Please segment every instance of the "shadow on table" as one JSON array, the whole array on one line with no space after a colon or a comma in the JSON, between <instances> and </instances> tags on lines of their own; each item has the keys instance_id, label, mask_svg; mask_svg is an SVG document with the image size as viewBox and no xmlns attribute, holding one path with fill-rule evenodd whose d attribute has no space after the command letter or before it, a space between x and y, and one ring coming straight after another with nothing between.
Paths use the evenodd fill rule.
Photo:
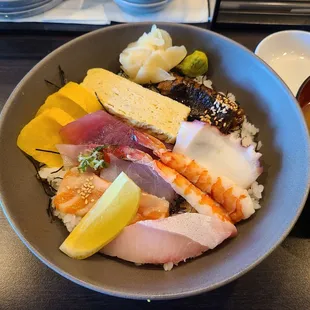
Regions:
<instances>
[{"instance_id":1,"label":"shadow on table","mask_svg":"<svg viewBox=\"0 0 310 310\"><path fill-rule=\"evenodd\" d=\"M291 236L299 238L310 238L310 227L309 223L310 215L310 198L308 198L304 208L301 215L298 220L291 232L290 235Z\"/></svg>"},{"instance_id":2,"label":"shadow on table","mask_svg":"<svg viewBox=\"0 0 310 310\"><path fill-rule=\"evenodd\" d=\"M108 306L109 310L128 309L143 310L141 309L160 310L167 309L171 310L178 309L231 309L231 297L234 293L234 288L237 282L237 280L219 289L214 290L210 292L196 296L181 299L162 301L148 301L130 300L122 299L96 293L96 292L91 291L85 296L85 293L85 289L81 287L81 294L87 299L91 300L91 309L105 309L105 305ZM78 287L75 293L79 291Z\"/></svg>"}]
</instances>

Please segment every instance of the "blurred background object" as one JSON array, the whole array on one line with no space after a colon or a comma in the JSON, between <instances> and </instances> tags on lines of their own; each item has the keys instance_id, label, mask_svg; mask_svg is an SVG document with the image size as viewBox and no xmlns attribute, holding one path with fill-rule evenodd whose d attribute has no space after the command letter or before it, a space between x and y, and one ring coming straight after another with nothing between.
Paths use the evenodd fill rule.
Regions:
<instances>
[{"instance_id":1,"label":"blurred background object","mask_svg":"<svg viewBox=\"0 0 310 310\"><path fill-rule=\"evenodd\" d=\"M288 30L274 33L262 40L254 52L271 67L275 70L288 86L294 95L296 95L300 87L304 81L310 74L310 33L308 32L296 30Z\"/></svg>"},{"instance_id":2,"label":"blurred background object","mask_svg":"<svg viewBox=\"0 0 310 310\"><path fill-rule=\"evenodd\" d=\"M71 24L96 25L106 25L112 22L141 22L146 21L161 22L159 21L182 23L208 23L212 18L216 0L62 0L41 0L37 1L33 0L0 0L0 16L0 22L31 23L48 23ZM17 1L24 3L37 3L43 5L43 3L57 1L59 5L50 10L34 16L26 15L19 15L21 10L11 4ZM10 14L3 9L8 10L9 1L11 3ZM1 4L2 2L6 2L6 9Z\"/></svg>"},{"instance_id":3,"label":"blurred background object","mask_svg":"<svg viewBox=\"0 0 310 310\"><path fill-rule=\"evenodd\" d=\"M215 21L218 26L226 27L229 26L236 28L241 25L266 26L281 26L286 27L295 26L307 28L309 29L310 23L310 0L305 0L301 1L295 0L275 0L271 1L261 0L260 1L246 0L237 1L231 0L219 0L215 15Z\"/></svg>"},{"instance_id":4,"label":"blurred background object","mask_svg":"<svg viewBox=\"0 0 310 310\"><path fill-rule=\"evenodd\" d=\"M40 14L53 8L63 2L63 0L0 0L0 16L8 19L13 18L23 18L32 16Z\"/></svg>"},{"instance_id":5,"label":"blurred background object","mask_svg":"<svg viewBox=\"0 0 310 310\"><path fill-rule=\"evenodd\" d=\"M164 9L164 8L168 3L169 0L149 0L151 1L144 0L146 1L140 0L114 0L115 3L125 12L129 14L133 14L136 15L141 14L145 14L157 12Z\"/></svg>"}]
</instances>

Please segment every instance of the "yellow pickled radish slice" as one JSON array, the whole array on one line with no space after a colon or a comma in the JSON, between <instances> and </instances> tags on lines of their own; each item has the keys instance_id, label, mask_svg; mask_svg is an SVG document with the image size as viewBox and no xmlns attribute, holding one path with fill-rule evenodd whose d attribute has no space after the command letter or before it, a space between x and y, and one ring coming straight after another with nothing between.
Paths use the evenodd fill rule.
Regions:
<instances>
[{"instance_id":1,"label":"yellow pickled radish slice","mask_svg":"<svg viewBox=\"0 0 310 310\"><path fill-rule=\"evenodd\" d=\"M109 187L93 207L83 218L62 244L59 249L70 257L77 259L84 259L94 254L111 241L126 227L137 213L141 194L141 190L126 174L122 172Z\"/></svg>"},{"instance_id":2,"label":"yellow pickled radish slice","mask_svg":"<svg viewBox=\"0 0 310 310\"><path fill-rule=\"evenodd\" d=\"M44 163L50 167L59 167L63 165L62 157L59 154L37 151L37 149L41 149L50 151L57 152L55 145L63 143L59 133L61 128L74 120L69 114L58 108L52 108L43 112L28 123L24 127L21 131L18 137L17 142L18 147L27 154L31 156L40 163Z\"/></svg>"},{"instance_id":3,"label":"yellow pickled radish slice","mask_svg":"<svg viewBox=\"0 0 310 310\"><path fill-rule=\"evenodd\" d=\"M81 106L89 113L95 112L99 110L102 110L102 107L99 102L95 95L81 85L74 82L69 82L63 87L58 91L58 93L64 96L73 101Z\"/></svg>"},{"instance_id":4,"label":"yellow pickled radish slice","mask_svg":"<svg viewBox=\"0 0 310 310\"><path fill-rule=\"evenodd\" d=\"M45 102L39 109L37 113L37 116L41 114L43 112L49 109L54 108L59 108L73 117L75 120L82 117L87 114L88 114L88 112L82 104L82 106L68 98L64 96L58 92L57 92L47 97Z\"/></svg>"}]
</instances>

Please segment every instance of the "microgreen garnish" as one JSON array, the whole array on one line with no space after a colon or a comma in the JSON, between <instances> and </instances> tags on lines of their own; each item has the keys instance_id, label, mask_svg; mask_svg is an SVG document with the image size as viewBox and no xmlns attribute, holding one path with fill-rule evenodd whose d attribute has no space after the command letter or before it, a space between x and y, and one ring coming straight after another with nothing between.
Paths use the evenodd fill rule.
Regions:
<instances>
[{"instance_id":1,"label":"microgreen garnish","mask_svg":"<svg viewBox=\"0 0 310 310\"><path fill-rule=\"evenodd\" d=\"M87 168L89 167L95 170L101 169L107 167L108 163L105 161L103 152L101 151L106 147L104 146L100 146L93 149L80 154L78 157L78 160L79 164L78 168L80 172L86 172Z\"/></svg>"}]
</instances>

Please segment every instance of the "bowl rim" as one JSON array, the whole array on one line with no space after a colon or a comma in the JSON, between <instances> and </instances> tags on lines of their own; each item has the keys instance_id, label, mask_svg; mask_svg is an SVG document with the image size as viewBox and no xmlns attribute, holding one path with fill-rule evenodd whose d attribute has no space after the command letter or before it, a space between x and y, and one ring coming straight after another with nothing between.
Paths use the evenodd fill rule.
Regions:
<instances>
[{"instance_id":1,"label":"bowl rim","mask_svg":"<svg viewBox=\"0 0 310 310\"><path fill-rule=\"evenodd\" d=\"M116 289L107 289L102 286L91 284L76 277L58 267L52 262L46 258L31 244L27 240L13 219L10 209L5 203L5 199L2 188L4 188L0 177L0 204L5 215L10 225L19 238L26 246L41 262L60 275L73 282L86 288L91 289L97 292L117 297L140 300L164 300L188 297L204 293L215 289L230 283L243 275L255 267L273 252L283 241L287 236L295 224L301 213L306 202L308 196L310 184L310 176L309 176L307 185L301 198L301 203L298 207L297 211L295 215L281 237L271 246L269 250L246 267L240 269L240 271L221 281L210 286L198 289L189 289L185 291L163 295L156 294L148 296L130 292L122 292ZM140 22L135 23L115 25L99 29L82 35L60 46L42 59L29 71L17 85L7 100L0 114L0 134L1 134L4 121L9 111L11 103L13 102L15 97L21 90L23 86L40 67L44 65L45 61L52 58L66 48L78 42L101 32L107 32L112 31L117 28L133 28L139 26L151 27L154 23L159 27L171 26L179 28L190 28L195 31L210 32L226 41L240 48L244 51L251 54L263 65L277 77L276 83L280 84L283 89L286 90L287 94L295 104L300 113L301 125L307 133L307 127L299 105L291 91L275 71L257 56L248 49L239 43L218 33L196 26L185 24L181 24L166 22ZM310 142L308 139L308 149L307 151L310 158Z\"/></svg>"}]
</instances>

